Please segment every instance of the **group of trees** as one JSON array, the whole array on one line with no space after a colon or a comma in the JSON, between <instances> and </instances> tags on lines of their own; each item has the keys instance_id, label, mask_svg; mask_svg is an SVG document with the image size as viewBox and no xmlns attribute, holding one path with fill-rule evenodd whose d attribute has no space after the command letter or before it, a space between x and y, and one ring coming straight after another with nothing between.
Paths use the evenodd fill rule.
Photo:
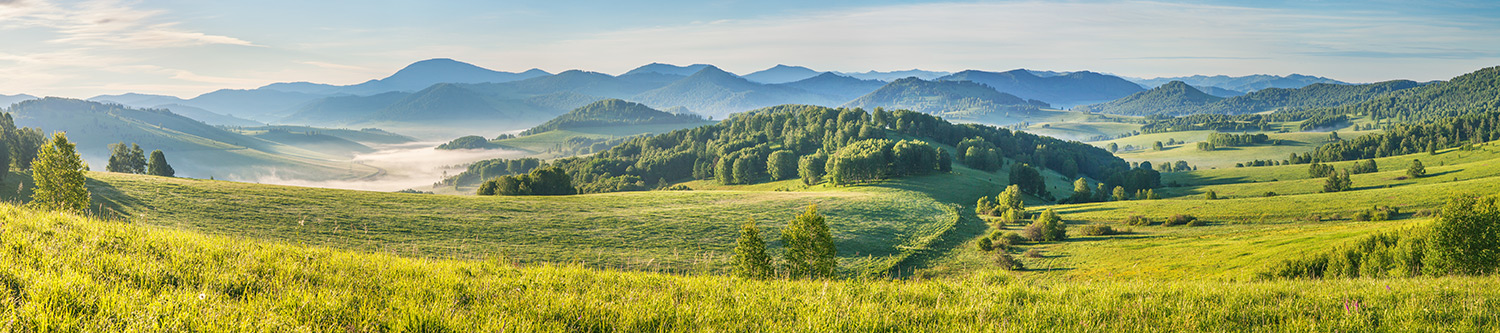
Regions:
<instances>
[{"instance_id":1,"label":"group of trees","mask_svg":"<svg viewBox=\"0 0 1500 333\"><path fill-rule=\"evenodd\" d=\"M450 177L446 177L440 184L448 186L466 186L480 184L485 181L506 175L525 174L543 165L543 161L536 158L522 158L520 159L493 159L477 161L468 165L465 171Z\"/></svg>"},{"instance_id":2,"label":"group of trees","mask_svg":"<svg viewBox=\"0 0 1500 333\"><path fill-rule=\"evenodd\" d=\"M1346 170L1342 172L1334 172L1328 175L1323 188L1323 192L1328 193L1352 190L1352 181L1350 178L1350 172Z\"/></svg>"},{"instance_id":3,"label":"group of trees","mask_svg":"<svg viewBox=\"0 0 1500 333\"><path fill-rule=\"evenodd\" d=\"M1247 146L1255 144L1266 144L1269 140L1269 136L1263 133L1251 134L1214 133L1209 136L1207 141L1217 147L1228 147Z\"/></svg>"},{"instance_id":4,"label":"group of trees","mask_svg":"<svg viewBox=\"0 0 1500 333\"><path fill-rule=\"evenodd\" d=\"M1097 179L1106 179L1129 168L1124 161L1101 149L1085 144L976 124L954 124L933 116L913 111L876 109L873 113L854 108L834 108L800 105L783 105L737 114L716 124L655 135L629 138L618 145L590 156L557 159L546 165L562 169L572 176L575 187L582 193L649 189L642 180L675 182L696 179L712 179L725 184L750 184L791 177L788 161L796 160L797 177L810 184L826 181L839 185L893 177L949 171L955 158L964 164L984 170L999 170L1002 159L1008 158L1039 168L1051 169L1067 177L1087 176ZM938 145L960 147L955 157ZM917 140L886 139L894 134L921 139Z\"/></svg>"},{"instance_id":5,"label":"group of trees","mask_svg":"<svg viewBox=\"0 0 1500 333\"><path fill-rule=\"evenodd\" d=\"M1490 275L1500 272L1500 231L1500 204L1495 197L1477 198L1463 196L1450 200L1442 209L1437 220L1432 225L1394 233L1374 235L1329 251L1283 261L1259 275L1268 278L1343 278L1366 277L1372 278L1458 275Z\"/></svg>"},{"instance_id":6,"label":"group of trees","mask_svg":"<svg viewBox=\"0 0 1500 333\"><path fill-rule=\"evenodd\" d=\"M554 167L532 169L529 174L509 175L500 176L484 182L477 191L477 195L567 195L576 194L577 190L573 186L571 176L561 169Z\"/></svg>"},{"instance_id":7,"label":"group of trees","mask_svg":"<svg viewBox=\"0 0 1500 333\"><path fill-rule=\"evenodd\" d=\"M1391 127L1382 133L1371 134L1326 144L1315 149L1310 156L1314 161L1327 162L1374 158L1427 152L1434 153L1438 150L1500 139L1500 109L1493 111L1447 118L1434 119L1427 123L1414 125L1400 124Z\"/></svg>"},{"instance_id":8,"label":"group of trees","mask_svg":"<svg viewBox=\"0 0 1500 333\"><path fill-rule=\"evenodd\" d=\"M802 278L822 279L835 277L837 272L837 250L824 216L813 205L797 216L780 231L784 250L782 276L795 279ZM751 219L742 225L732 264L734 274L743 277L759 279L766 279L778 276L774 267L765 242L755 221Z\"/></svg>"},{"instance_id":9,"label":"group of trees","mask_svg":"<svg viewBox=\"0 0 1500 333\"><path fill-rule=\"evenodd\" d=\"M1021 189L1018 185L1011 185L994 197L984 196L978 199L976 203L976 214L984 216L993 216L1000 217L1002 222L1012 222L1021 220L1026 218L1026 212L1023 201Z\"/></svg>"},{"instance_id":10,"label":"group of trees","mask_svg":"<svg viewBox=\"0 0 1500 333\"><path fill-rule=\"evenodd\" d=\"M105 171L121 173L144 174L167 177L175 177L175 171L166 161L164 154L161 150L153 150L148 163L143 150L139 145L131 143L128 148L124 142L109 144L111 154Z\"/></svg>"},{"instance_id":11,"label":"group of trees","mask_svg":"<svg viewBox=\"0 0 1500 333\"><path fill-rule=\"evenodd\" d=\"M44 135L40 129L28 127L17 128L10 113L2 113L0 117L0 147L0 169L0 181L4 181L4 176L9 173L12 167L16 170L32 170L31 165L38 155L40 147L47 141Z\"/></svg>"}]
</instances>

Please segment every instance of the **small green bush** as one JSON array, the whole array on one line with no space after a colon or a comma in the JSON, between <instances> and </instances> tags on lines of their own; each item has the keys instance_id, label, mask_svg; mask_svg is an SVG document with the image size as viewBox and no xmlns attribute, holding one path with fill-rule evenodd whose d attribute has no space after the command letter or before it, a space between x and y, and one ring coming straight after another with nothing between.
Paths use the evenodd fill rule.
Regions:
<instances>
[{"instance_id":1,"label":"small green bush","mask_svg":"<svg viewBox=\"0 0 1500 333\"><path fill-rule=\"evenodd\" d=\"M1102 236L1119 234L1118 232L1108 225L1086 225L1079 228L1079 233L1086 236Z\"/></svg>"}]
</instances>

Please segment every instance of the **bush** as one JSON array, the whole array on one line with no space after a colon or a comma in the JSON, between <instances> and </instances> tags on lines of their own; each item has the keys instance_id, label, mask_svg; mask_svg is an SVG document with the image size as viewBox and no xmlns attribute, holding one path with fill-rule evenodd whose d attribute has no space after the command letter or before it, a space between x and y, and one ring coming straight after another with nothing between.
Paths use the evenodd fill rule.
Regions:
<instances>
[{"instance_id":1,"label":"bush","mask_svg":"<svg viewBox=\"0 0 1500 333\"><path fill-rule=\"evenodd\" d=\"M1176 214L1171 217L1163 221L1163 226L1186 225L1192 226L1196 226L1197 224L1188 225L1197 221L1197 218L1191 215L1183 214Z\"/></svg>"},{"instance_id":2,"label":"bush","mask_svg":"<svg viewBox=\"0 0 1500 333\"><path fill-rule=\"evenodd\" d=\"M693 189L683 184L677 184L664 188L664 190L673 191L692 191Z\"/></svg>"},{"instance_id":3,"label":"bush","mask_svg":"<svg viewBox=\"0 0 1500 333\"><path fill-rule=\"evenodd\" d=\"M1132 215L1123 222L1128 225L1135 226L1147 226L1151 224L1151 221L1147 218L1143 216L1137 215Z\"/></svg>"},{"instance_id":4,"label":"bush","mask_svg":"<svg viewBox=\"0 0 1500 333\"><path fill-rule=\"evenodd\" d=\"M1114 235L1119 233L1111 227L1107 225L1085 225L1079 229L1079 233L1086 236L1099 236Z\"/></svg>"},{"instance_id":5,"label":"bush","mask_svg":"<svg viewBox=\"0 0 1500 333\"><path fill-rule=\"evenodd\" d=\"M994 249L993 243L989 237L984 237L979 239L977 243L978 248L982 251L990 251Z\"/></svg>"},{"instance_id":6,"label":"bush","mask_svg":"<svg viewBox=\"0 0 1500 333\"><path fill-rule=\"evenodd\" d=\"M1002 268L1009 270L1019 270L1024 269L1023 265L1017 260L1009 254L1003 252L996 255L995 260L996 264Z\"/></svg>"},{"instance_id":7,"label":"bush","mask_svg":"<svg viewBox=\"0 0 1500 333\"><path fill-rule=\"evenodd\" d=\"M1043 257L1042 252L1041 250L1037 249L1030 249L1023 253L1023 256L1030 258L1041 258Z\"/></svg>"},{"instance_id":8,"label":"bush","mask_svg":"<svg viewBox=\"0 0 1500 333\"><path fill-rule=\"evenodd\" d=\"M1036 224L1032 224L1023 228L1019 234L1022 237L1029 241L1035 242L1039 242L1045 239L1046 235L1042 227Z\"/></svg>"}]
</instances>

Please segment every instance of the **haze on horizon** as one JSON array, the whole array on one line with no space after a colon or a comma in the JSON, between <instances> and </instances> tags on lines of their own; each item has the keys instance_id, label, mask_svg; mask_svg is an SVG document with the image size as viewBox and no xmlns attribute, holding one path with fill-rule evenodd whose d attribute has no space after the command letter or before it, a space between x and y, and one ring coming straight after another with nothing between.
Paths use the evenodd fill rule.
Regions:
<instances>
[{"instance_id":1,"label":"haze on horizon","mask_svg":"<svg viewBox=\"0 0 1500 333\"><path fill-rule=\"evenodd\" d=\"M661 1L644 4L605 2L528 4L463 1L434 4L423 2L292 1L278 0L262 2L2 0L0 8L0 94L77 97L134 92L190 97L222 88L249 89L276 82L356 83L385 76L412 62L430 58L450 58L501 71L582 69L617 74L647 63L712 64L742 75L779 64L800 65L823 71L1011 69L1020 68L1063 71L1088 70L1144 78L1191 75L1308 74L1352 82L1371 82L1391 79L1440 80L1500 63L1500 2L1474 1L1411 4L1399 1L1306 3L1294 1L1248 4L1226 1L1193 2L1091 1L1061 3L1000 1L952 2L844 1L814 2L780 1Z\"/></svg>"}]
</instances>

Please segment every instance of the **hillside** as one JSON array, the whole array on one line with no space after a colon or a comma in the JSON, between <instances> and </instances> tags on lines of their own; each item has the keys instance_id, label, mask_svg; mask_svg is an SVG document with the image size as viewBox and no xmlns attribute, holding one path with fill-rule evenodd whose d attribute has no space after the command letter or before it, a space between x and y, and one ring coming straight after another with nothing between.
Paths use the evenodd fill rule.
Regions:
<instances>
[{"instance_id":1,"label":"hillside","mask_svg":"<svg viewBox=\"0 0 1500 333\"><path fill-rule=\"evenodd\" d=\"M1130 95L1110 102L1076 107L1075 111L1139 116L1159 114L1183 114L1194 113L1205 106L1223 99L1223 98L1204 93L1181 81L1174 81L1155 88Z\"/></svg>"},{"instance_id":2,"label":"hillside","mask_svg":"<svg viewBox=\"0 0 1500 333\"><path fill-rule=\"evenodd\" d=\"M699 116L691 114L674 114L656 110L641 104L617 99L607 99L598 101L571 111L521 133L522 136L536 134L552 130L631 125L654 124L681 124L706 123L706 120Z\"/></svg>"},{"instance_id":3,"label":"hillside","mask_svg":"<svg viewBox=\"0 0 1500 333\"><path fill-rule=\"evenodd\" d=\"M736 112L741 112L774 105L791 104L835 105L839 102L823 96L798 89L776 85L768 85L755 83L712 66L708 66L688 77L659 88L644 92L628 99L660 109L681 106L700 114L717 118L722 118Z\"/></svg>"},{"instance_id":4,"label":"hillside","mask_svg":"<svg viewBox=\"0 0 1500 333\"><path fill-rule=\"evenodd\" d=\"M767 84L774 84L785 83L804 80L819 75L820 72L801 66L791 66L779 64L770 68L745 75L743 77L748 80L755 82Z\"/></svg>"},{"instance_id":5,"label":"hillside","mask_svg":"<svg viewBox=\"0 0 1500 333\"><path fill-rule=\"evenodd\" d=\"M859 79L830 72L826 72L809 78L793 82L784 83L785 86L823 95L833 100L850 101L881 88L886 82L877 80Z\"/></svg>"},{"instance_id":6,"label":"hillside","mask_svg":"<svg viewBox=\"0 0 1500 333\"><path fill-rule=\"evenodd\" d=\"M1026 114L1039 111L1039 107L1046 107L1044 103L1028 101L1013 95L997 91L981 84L968 81L927 81L915 78L898 79L876 90L849 102L843 106L870 109L878 107L893 109L907 109L948 118L975 120L997 120L1003 118L1015 119L1024 118Z\"/></svg>"},{"instance_id":7,"label":"hillside","mask_svg":"<svg viewBox=\"0 0 1500 333\"><path fill-rule=\"evenodd\" d=\"M1294 74L1284 76L1260 74L1234 77L1225 75L1206 76L1202 75L1197 75L1181 77L1164 77L1149 79L1137 79L1133 81L1147 87L1156 87L1174 81L1181 81L1194 86L1214 87L1243 92L1252 92L1269 88L1295 89L1318 83L1341 85L1349 83L1322 77Z\"/></svg>"},{"instance_id":8,"label":"hillside","mask_svg":"<svg viewBox=\"0 0 1500 333\"><path fill-rule=\"evenodd\" d=\"M1369 84L1336 84L1318 83L1295 89L1267 88L1236 97L1228 98L1205 106L1197 113L1237 114L1254 113L1286 108L1310 108L1331 107L1367 101L1388 93L1422 86L1418 82L1406 80L1395 80Z\"/></svg>"},{"instance_id":9,"label":"hillside","mask_svg":"<svg viewBox=\"0 0 1500 333\"><path fill-rule=\"evenodd\" d=\"M389 92L368 96L337 96L318 99L299 106L295 112L274 122L278 124L292 124L322 126L341 126L354 123L372 116L389 105L409 97L411 93L397 92Z\"/></svg>"},{"instance_id":10,"label":"hillside","mask_svg":"<svg viewBox=\"0 0 1500 333\"><path fill-rule=\"evenodd\" d=\"M250 180L274 176L305 179L335 179L359 176L375 171L363 167L355 168L335 161L337 157L238 134L163 110L155 109L135 109L116 105L61 98L46 98L17 104L7 110L14 118L17 126L36 127L48 132L67 132L70 140L78 145L79 152L90 165L100 168L105 165L109 156L107 145L118 142L137 143L147 150L162 149L179 176L190 177Z\"/></svg>"},{"instance_id":11,"label":"hillside","mask_svg":"<svg viewBox=\"0 0 1500 333\"><path fill-rule=\"evenodd\" d=\"M1019 69L1003 72L990 72L969 70L937 78L936 81L971 81L986 85L998 91L1028 99L1037 99L1061 107L1115 100L1143 90L1137 85L1118 77L1085 71L1073 72L1057 76L1041 77L1023 69Z\"/></svg>"},{"instance_id":12,"label":"hillside","mask_svg":"<svg viewBox=\"0 0 1500 333\"><path fill-rule=\"evenodd\" d=\"M200 108L185 105L175 104L166 104L153 107L160 109L166 109L176 114L200 121L210 125L221 126L259 126L265 124L260 122L241 118L230 115L216 113Z\"/></svg>"}]
</instances>

